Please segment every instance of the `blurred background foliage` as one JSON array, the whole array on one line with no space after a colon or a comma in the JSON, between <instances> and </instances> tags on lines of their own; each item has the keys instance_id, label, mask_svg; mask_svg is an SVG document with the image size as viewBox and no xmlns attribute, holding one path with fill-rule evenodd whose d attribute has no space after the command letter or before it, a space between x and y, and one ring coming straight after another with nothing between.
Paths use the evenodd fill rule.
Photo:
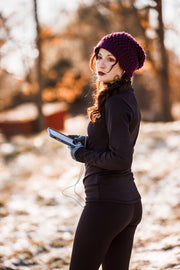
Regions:
<instances>
[{"instance_id":1,"label":"blurred background foliage","mask_svg":"<svg viewBox=\"0 0 180 270\"><path fill-rule=\"evenodd\" d=\"M93 48L102 36L108 33L116 31L125 31L131 34L141 43L145 50L147 55L146 63L143 69L134 74L133 83L142 113L142 119L145 121L170 121L180 119L180 94L179 89L180 79L179 75L180 69L180 60L173 50L168 50L165 46L165 33L172 26L167 26L163 20L162 11L164 2L159 0L143 1L140 6L136 0L93 0L86 3L80 1L78 8L72 13L67 13L67 23L62 27L53 26L40 23L38 10L41 9L38 0L32 0L32 16L34 24L32 30L35 36L34 41L30 45L34 51L34 58L32 59L22 51L24 68L24 75L20 77L9 72L2 65L0 71L0 89L1 93L0 102L0 111L4 112L9 109L25 103L32 102L36 104L38 109L38 122L37 131L44 129L42 107L43 103L65 102L69 107L69 112L72 114L86 113L86 109L92 102L91 95L95 86L94 79L88 64ZM0 61L10 52L8 48L9 41L14 44L14 48L18 47L18 42L12 38L12 32L16 31L18 22L11 23L12 19L16 14L7 17L0 13ZM179 8L180 3L176 2L177 8ZM23 16L28 16L25 11ZM173 29L173 31L178 31L178 29Z\"/></svg>"}]
</instances>

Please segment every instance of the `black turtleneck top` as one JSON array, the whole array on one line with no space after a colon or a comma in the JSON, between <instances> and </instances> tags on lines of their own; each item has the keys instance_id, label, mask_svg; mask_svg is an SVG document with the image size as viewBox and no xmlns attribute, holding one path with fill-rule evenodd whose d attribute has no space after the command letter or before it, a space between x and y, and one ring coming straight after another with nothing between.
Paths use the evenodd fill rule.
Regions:
<instances>
[{"instance_id":1,"label":"black turtleneck top","mask_svg":"<svg viewBox=\"0 0 180 270\"><path fill-rule=\"evenodd\" d=\"M108 98L105 103L103 111L100 118L97 119L95 123L90 122L88 126L88 133L87 148L81 147L76 151L75 156L77 161L85 163L86 169L85 176L83 181L86 195L86 202L101 201L105 202L128 203L133 203L140 200L140 195L136 187L131 169L134 147L138 135L140 122L140 114L133 89L131 87L129 90L116 94Z\"/></svg>"}]
</instances>

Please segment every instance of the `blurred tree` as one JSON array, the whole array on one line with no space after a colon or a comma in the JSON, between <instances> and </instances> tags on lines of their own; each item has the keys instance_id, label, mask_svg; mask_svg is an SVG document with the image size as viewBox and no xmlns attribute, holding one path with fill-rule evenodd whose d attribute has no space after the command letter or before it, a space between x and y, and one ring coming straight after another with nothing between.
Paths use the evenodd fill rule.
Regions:
<instances>
[{"instance_id":1,"label":"blurred tree","mask_svg":"<svg viewBox=\"0 0 180 270\"><path fill-rule=\"evenodd\" d=\"M76 51L76 54L70 55L74 62L78 61L78 65L85 63L84 67L87 66L87 61L88 61L94 45L99 39L109 31L111 23L105 13L101 9L99 10L93 3L89 5L85 4L80 4L76 12L75 16L72 17L67 25L63 30L61 34L66 42L68 40L72 42L69 45L68 50L72 50L71 46L75 45L74 50L72 51ZM77 59L76 55L80 58Z\"/></svg>"},{"instance_id":2,"label":"blurred tree","mask_svg":"<svg viewBox=\"0 0 180 270\"><path fill-rule=\"evenodd\" d=\"M94 86L89 79L91 72L88 65L89 60L93 50L93 47L103 35L110 31L111 22L102 9L97 9L96 5L92 4L81 4L78 8L76 14L70 19L68 24L61 33L62 37L63 37L60 45L61 51L59 55L63 53L62 57L66 56L66 58L70 60L72 67L72 73L74 68L77 74L79 70L79 76L76 76L76 84L75 80L71 87L73 91L72 93L78 93L73 99L71 96L71 100L73 103L70 109L80 113L85 113L88 106L92 104L92 93ZM82 108L82 111L76 109L75 107ZM66 78L66 72L65 75Z\"/></svg>"},{"instance_id":3,"label":"blurred tree","mask_svg":"<svg viewBox=\"0 0 180 270\"><path fill-rule=\"evenodd\" d=\"M9 27L7 25L7 18L5 18L0 12L0 48L2 47L7 40L9 35ZM0 49L0 56L1 58L1 53L2 53Z\"/></svg>"},{"instance_id":4,"label":"blurred tree","mask_svg":"<svg viewBox=\"0 0 180 270\"><path fill-rule=\"evenodd\" d=\"M1 63L4 56L7 55L8 52L3 47L10 39L10 28L8 24L9 22L9 17L7 18L4 17L2 13L0 13L0 94L1 92L0 99L0 111L1 111L5 108L11 103L13 95L17 92L17 85L14 79L11 74L10 74L3 68Z\"/></svg>"},{"instance_id":5,"label":"blurred tree","mask_svg":"<svg viewBox=\"0 0 180 270\"><path fill-rule=\"evenodd\" d=\"M83 89L83 88L87 83L87 76L82 72L75 71L70 60L61 58L61 59L50 68L46 74L46 79L45 77L44 81L43 100L47 102L61 101L65 101L66 102L71 103L82 93Z\"/></svg>"},{"instance_id":6,"label":"blurred tree","mask_svg":"<svg viewBox=\"0 0 180 270\"><path fill-rule=\"evenodd\" d=\"M41 41L41 56L43 52L43 62L41 61L41 79L43 80L42 89L42 98L44 102L64 101L72 104L81 94L85 95L84 90L87 91L88 80L90 73L87 63L91 54L93 46L102 35L107 32L109 23L106 17L93 6L91 7L84 5L80 5L75 15L64 29L57 33L53 33L52 29L46 26L41 26L41 31L40 35ZM34 67L27 76L29 93L31 91L32 81L34 81ZM93 32L96 27L97 31Z\"/></svg>"},{"instance_id":7,"label":"blurred tree","mask_svg":"<svg viewBox=\"0 0 180 270\"><path fill-rule=\"evenodd\" d=\"M171 95L180 101L180 96L177 90L179 81L178 73L180 67L176 61L176 70L168 70L167 52L164 46L164 28L162 20L162 11L161 0L140 1L142 6L137 5L138 0L95 0L88 4L81 4L74 15L70 16L68 24L56 32L51 27L43 25L39 25L37 1L33 0L34 8L34 17L36 24L36 47L39 53L36 62L27 75L23 84L23 88L19 87L19 95L16 95L13 104L17 105L24 102L36 102L39 111L38 126L40 131L43 122L42 107L42 102L63 101L73 103L77 98L84 105L84 97L89 89L89 99L94 83L89 88L87 79L90 74L89 68L87 63L92 52L93 47L103 35L115 31L127 31L137 38L145 48L147 55L147 59L145 67L143 71L144 76L141 76L141 71L135 74L133 82L135 86L139 103L143 112L144 120L164 120L171 119L171 112L170 91L168 85L169 71L171 72L170 77ZM5 30L6 21L0 19L1 34ZM170 64L173 66L175 62L171 53ZM26 64L30 62L28 57L24 54ZM0 47L6 38L4 34L5 39L0 40ZM8 85L9 91L12 97L12 90ZM22 41L21 48L21 52L24 45ZM17 28L16 23L12 27ZM13 39L13 49L15 43Z\"/></svg>"},{"instance_id":8,"label":"blurred tree","mask_svg":"<svg viewBox=\"0 0 180 270\"><path fill-rule=\"evenodd\" d=\"M36 47L38 51L37 64L37 83L38 87L37 96L37 106L38 112L37 125L36 130L38 131L42 131L44 128L44 119L42 109L42 93L43 87L42 68L42 49L41 45L40 28L38 16L38 13L37 0L33 0L34 6L34 16L36 28Z\"/></svg>"},{"instance_id":9,"label":"blurred tree","mask_svg":"<svg viewBox=\"0 0 180 270\"><path fill-rule=\"evenodd\" d=\"M157 32L159 39L160 50L159 50L161 62L159 69L159 77L161 84L161 93L162 113L162 120L165 121L172 121L171 109L170 92L169 78L168 63L167 55L164 43L164 28L162 14L162 0L155 0L156 4L155 10L156 9L158 13L158 27Z\"/></svg>"}]
</instances>

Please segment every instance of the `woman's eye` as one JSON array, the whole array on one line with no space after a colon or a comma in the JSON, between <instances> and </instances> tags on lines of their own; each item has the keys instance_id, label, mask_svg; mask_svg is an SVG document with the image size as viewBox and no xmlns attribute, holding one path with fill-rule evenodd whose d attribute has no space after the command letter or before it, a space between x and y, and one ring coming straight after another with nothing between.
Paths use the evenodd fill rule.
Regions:
<instances>
[{"instance_id":1,"label":"woman's eye","mask_svg":"<svg viewBox=\"0 0 180 270\"><path fill-rule=\"evenodd\" d=\"M103 58L99 55L97 55L96 58L96 60L99 60Z\"/></svg>"},{"instance_id":2,"label":"woman's eye","mask_svg":"<svg viewBox=\"0 0 180 270\"><path fill-rule=\"evenodd\" d=\"M107 59L111 62L115 62L115 59L110 57L110 58Z\"/></svg>"}]
</instances>

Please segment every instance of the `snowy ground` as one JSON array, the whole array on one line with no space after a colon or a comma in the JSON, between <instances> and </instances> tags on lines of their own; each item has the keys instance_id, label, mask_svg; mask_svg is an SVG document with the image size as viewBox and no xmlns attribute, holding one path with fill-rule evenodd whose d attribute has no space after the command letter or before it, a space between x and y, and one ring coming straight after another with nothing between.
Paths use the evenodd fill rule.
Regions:
<instances>
[{"instance_id":1,"label":"snowy ground","mask_svg":"<svg viewBox=\"0 0 180 270\"><path fill-rule=\"evenodd\" d=\"M47 132L45 131L35 136L15 136L8 142L1 133L0 140L0 187L1 191L0 204L0 229L1 233L0 244L0 269L37 270L68 269L74 233L79 216L82 210L83 200L74 193L74 187L81 169L81 164L72 160L66 147L48 137ZM180 269L180 147L180 122L166 123L142 123L141 131L135 151L133 168L136 178L136 182L142 195L143 206L144 210L143 219L137 230L131 262L131 270L172 269ZM85 134L87 120L81 116L67 120L65 130L66 134ZM78 193L84 198L82 182L75 187Z\"/></svg>"}]
</instances>

